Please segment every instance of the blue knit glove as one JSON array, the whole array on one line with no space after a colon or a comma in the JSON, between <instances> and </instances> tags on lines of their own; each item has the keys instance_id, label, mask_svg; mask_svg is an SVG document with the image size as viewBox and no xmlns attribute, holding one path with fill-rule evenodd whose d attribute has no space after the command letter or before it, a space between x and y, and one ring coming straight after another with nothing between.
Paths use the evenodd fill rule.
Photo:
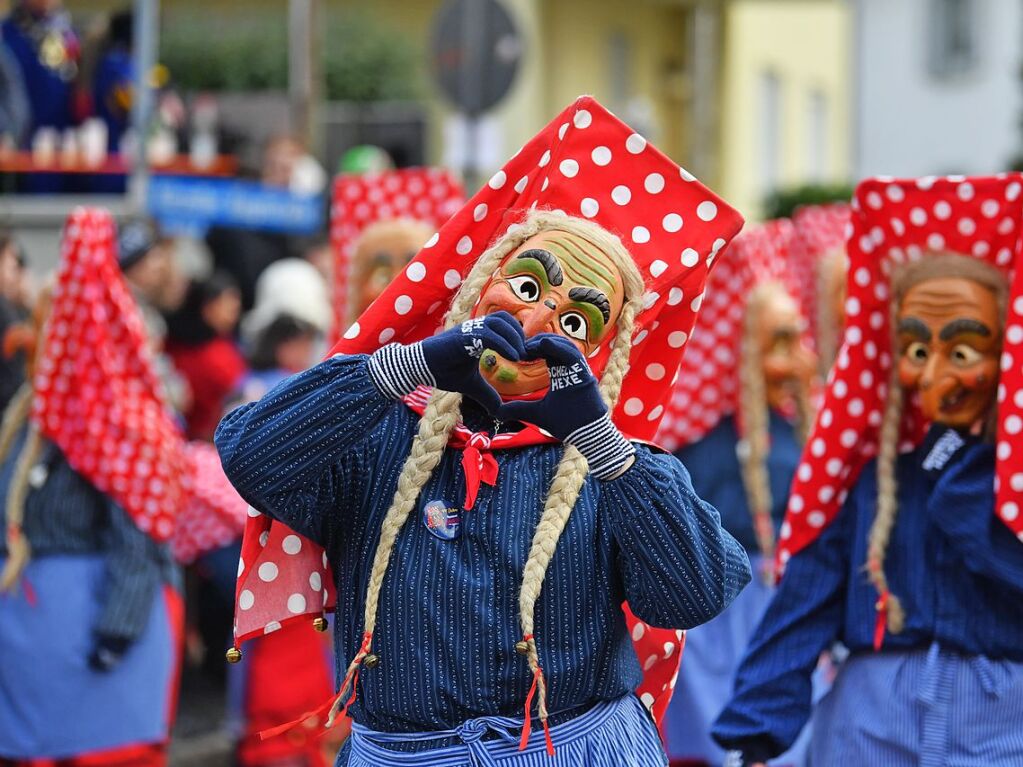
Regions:
<instances>
[{"instance_id":1,"label":"blue knit glove","mask_svg":"<svg viewBox=\"0 0 1023 767\"><path fill-rule=\"evenodd\" d=\"M132 643L130 639L104 634L99 634L88 657L88 664L91 669L98 672L108 672L119 664Z\"/></svg>"},{"instance_id":2,"label":"blue knit glove","mask_svg":"<svg viewBox=\"0 0 1023 767\"><path fill-rule=\"evenodd\" d=\"M612 423L607 408L600 395L597 380L592 373L585 358L575 345L565 337L554 334L539 334L525 342L526 359L542 358L547 361L550 375L550 389L543 399L535 401L516 401L503 404L495 414L498 419L524 421L544 429L567 444L575 446L588 461L590 472L599 479L608 479L618 475L635 453L635 449Z\"/></svg>"},{"instance_id":3,"label":"blue knit glove","mask_svg":"<svg viewBox=\"0 0 1023 767\"><path fill-rule=\"evenodd\" d=\"M525 358L524 334L518 322L508 312L497 312L481 318L467 320L460 325L417 343L408 345L390 344L371 355L369 368L370 376L381 391L395 399L399 399L421 385L428 385L446 391L457 392L470 397L492 414L502 404L499 394L482 376L479 369L479 360L485 349L491 349L510 361L519 361Z\"/></svg>"}]
</instances>

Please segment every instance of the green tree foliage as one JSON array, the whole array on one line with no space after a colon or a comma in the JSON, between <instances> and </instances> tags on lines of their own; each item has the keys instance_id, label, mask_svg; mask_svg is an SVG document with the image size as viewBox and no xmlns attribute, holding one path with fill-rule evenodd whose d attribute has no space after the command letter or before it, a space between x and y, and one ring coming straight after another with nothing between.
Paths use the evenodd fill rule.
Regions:
<instances>
[{"instance_id":1,"label":"green tree foliage","mask_svg":"<svg viewBox=\"0 0 1023 767\"><path fill-rule=\"evenodd\" d=\"M182 90L225 91L281 90L287 87L288 66L287 31L285 20L270 14L257 19L223 18L212 20L196 13L167 18L161 30L161 61L169 68L175 85ZM422 92L422 46L404 38L401 34L364 14L348 13L329 19L325 25L322 48L325 95L328 100L366 102L389 100L415 100Z\"/></svg>"},{"instance_id":2,"label":"green tree foliage","mask_svg":"<svg viewBox=\"0 0 1023 767\"><path fill-rule=\"evenodd\" d=\"M764 215L766 219L790 217L797 207L807 205L817 205L838 202L848 202L851 198L855 187L849 184L834 184L828 185L809 184L801 186L778 190L766 197Z\"/></svg>"}]
</instances>

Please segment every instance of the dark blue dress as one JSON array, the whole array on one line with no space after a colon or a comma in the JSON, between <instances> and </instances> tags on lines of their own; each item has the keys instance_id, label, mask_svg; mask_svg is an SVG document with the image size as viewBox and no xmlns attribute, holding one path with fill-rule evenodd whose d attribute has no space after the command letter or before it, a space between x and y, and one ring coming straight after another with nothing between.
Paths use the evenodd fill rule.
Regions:
<instances>
[{"instance_id":1,"label":"dark blue dress","mask_svg":"<svg viewBox=\"0 0 1023 767\"><path fill-rule=\"evenodd\" d=\"M443 541L424 524L426 505L438 500L448 508L459 506L466 492L459 451L446 449L396 542L383 585L374 643L381 665L360 675L358 698L351 711L355 721L380 732L447 731L476 716L520 716L532 678L525 660L513 649L521 636L518 601L523 568L551 479L564 451L559 444L498 451L499 478L495 487L483 485L474 510L461 513L458 537ZM549 567L535 611L537 645L548 684L548 708L552 713L576 710L631 694L642 677L619 606L627 598L638 617L656 626L688 628L712 619L733 600L750 578L749 562L741 546L722 528L717 511L695 494L687 471L677 459L639 446L636 463L617 479L602 482L588 476ZM337 356L278 385L259 401L236 409L222 421L215 438L226 473L247 502L325 547L339 589L335 641L339 669L344 669L360 645L367 580L382 523L420 418L405 406L380 394L367 374L367 356ZM476 429L489 422L466 407L466 424Z\"/></svg>"},{"instance_id":2,"label":"dark blue dress","mask_svg":"<svg viewBox=\"0 0 1023 767\"><path fill-rule=\"evenodd\" d=\"M868 536L875 514L877 496L876 463L866 465L840 513L818 539L790 559L784 577L739 669L734 696L714 726L717 741L757 753L779 753L793 741L811 712L810 674L820 651L839 640L852 652L815 720L812 755L823 764L1023 764L1023 741L1018 724L1023 708L1023 546L993 513L994 446L968 443L939 474L923 470L924 447L900 457L897 465L898 511L884 567L892 592L899 596L907 613L904 631L886 635L881 653L873 653L877 593L865 574Z\"/></svg>"},{"instance_id":3,"label":"dark blue dress","mask_svg":"<svg viewBox=\"0 0 1023 767\"><path fill-rule=\"evenodd\" d=\"M713 764L721 764L725 753L710 737L711 724L729 699L734 675L755 627L772 596L774 590L758 574L766 565L759 553L737 453L738 435L734 416L727 416L701 440L680 450L676 454L692 473L694 489L720 511L723 525L747 550L754 568L754 579L730 607L714 620L687 633L683 659L673 697L662 727L669 756L680 759L701 759ZM772 501L771 514L777 531L784 516L791 482L802 453L793 425L778 413L771 410L769 424L770 449L766 462ZM789 754L788 762L797 763L800 754Z\"/></svg>"}]
</instances>

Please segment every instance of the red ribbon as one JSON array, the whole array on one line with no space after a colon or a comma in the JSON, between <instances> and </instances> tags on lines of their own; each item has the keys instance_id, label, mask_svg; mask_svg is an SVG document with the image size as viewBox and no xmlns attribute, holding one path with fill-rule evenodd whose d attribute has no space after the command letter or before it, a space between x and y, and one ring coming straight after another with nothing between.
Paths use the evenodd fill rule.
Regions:
<instances>
[{"instance_id":1,"label":"red ribbon","mask_svg":"<svg viewBox=\"0 0 1023 767\"><path fill-rule=\"evenodd\" d=\"M877 611L873 642L874 651L880 651L885 635L889 592L887 590L882 592L876 606Z\"/></svg>"},{"instance_id":2,"label":"red ribbon","mask_svg":"<svg viewBox=\"0 0 1023 767\"><path fill-rule=\"evenodd\" d=\"M499 467L496 459L490 451L492 439L484 432L476 432L470 435L463 450L462 465L466 480L466 496L463 506L464 510L470 510L474 507L479 491L481 482L491 486L495 486L498 478Z\"/></svg>"}]
</instances>

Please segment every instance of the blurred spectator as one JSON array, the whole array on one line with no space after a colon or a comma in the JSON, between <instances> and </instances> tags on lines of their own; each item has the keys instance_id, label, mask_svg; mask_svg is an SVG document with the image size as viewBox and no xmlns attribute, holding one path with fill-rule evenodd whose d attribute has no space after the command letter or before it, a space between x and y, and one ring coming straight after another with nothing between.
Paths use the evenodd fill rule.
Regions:
<instances>
[{"instance_id":1,"label":"blurred spectator","mask_svg":"<svg viewBox=\"0 0 1023 767\"><path fill-rule=\"evenodd\" d=\"M332 310L328 285L318 270L309 262L301 259L289 258L273 264L259 278L255 291L255 306L242 322L242 338L248 348L253 349L257 344L257 340L266 328L279 317L286 314L310 324L324 337L330 331L332 320Z\"/></svg>"},{"instance_id":2,"label":"blurred spectator","mask_svg":"<svg viewBox=\"0 0 1023 767\"><path fill-rule=\"evenodd\" d=\"M208 280L192 283L181 309L170 317L167 350L177 369L188 381L192 394L191 406L184 412L187 433L190 439L211 440L228 396L236 390L246 370L246 364L234 341L234 335L241 313L240 295L236 284L230 275L217 271Z\"/></svg>"},{"instance_id":3,"label":"blurred spectator","mask_svg":"<svg viewBox=\"0 0 1023 767\"><path fill-rule=\"evenodd\" d=\"M265 269L274 262L296 254L297 246L295 238L285 234L232 227L212 227L207 235L207 243L213 253L215 268L228 272L237 280L241 293L243 309L247 311L254 306L256 281ZM267 186L290 188L295 169L306 155L305 147L295 138L284 134L270 139L264 149L260 180Z\"/></svg>"},{"instance_id":4,"label":"blurred spectator","mask_svg":"<svg viewBox=\"0 0 1023 767\"><path fill-rule=\"evenodd\" d=\"M249 353L249 372L242 381L238 398L233 404L238 405L259 399L274 386L288 376L304 371L319 360L318 344L323 334L312 324L285 313L270 322L256 337Z\"/></svg>"},{"instance_id":5,"label":"blurred spectator","mask_svg":"<svg viewBox=\"0 0 1023 767\"><path fill-rule=\"evenodd\" d=\"M111 17L93 79L93 93L95 113L107 126L108 151L115 153L118 149L122 136L129 126L134 72L132 57L133 29L133 15L129 10L116 13Z\"/></svg>"},{"instance_id":6,"label":"blurred spectator","mask_svg":"<svg viewBox=\"0 0 1023 767\"><path fill-rule=\"evenodd\" d=\"M166 398L177 412L181 413L189 408L191 395L187 382L179 375L163 352L167 329L163 313L175 311L182 303L188 283L177 267L173 240L161 234L151 222L139 220L127 224L120 229L118 241L118 261L127 282L133 293L142 315L157 371L165 388Z\"/></svg>"},{"instance_id":7,"label":"blurred spectator","mask_svg":"<svg viewBox=\"0 0 1023 767\"><path fill-rule=\"evenodd\" d=\"M17 242L9 232L0 229L0 336L3 340L3 353L0 357L0 411L6 408L12 397L25 380L26 343L22 339L21 324L28 316L27 308L21 304L23 297L21 287L23 280L24 260Z\"/></svg>"},{"instance_id":8,"label":"blurred spectator","mask_svg":"<svg viewBox=\"0 0 1023 767\"><path fill-rule=\"evenodd\" d=\"M20 70L18 64L3 43L1 28L0 31L0 144L8 144L18 147L25 141L31 118L30 108Z\"/></svg>"},{"instance_id":9,"label":"blurred spectator","mask_svg":"<svg viewBox=\"0 0 1023 767\"><path fill-rule=\"evenodd\" d=\"M73 95L80 51L78 40L72 28L69 15L62 11L62 0L15 0L9 16L0 24L0 37L17 64L29 99L30 112L29 129L21 145L27 149L31 144L33 134L41 127L55 128L59 131L74 124Z\"/></svg>"},{"instance_id":10,"label":"blurred spectator","mask_svg":"<svg viewBox=\"0 0 1023 767\"><path fill-rule=\"evenodd\" d=\"M330 240L327 236L321 234L306 239L299 248L301 257L315 267L327 285L331 285L333 280L334 254Z\"/></svg>"}]
</instances>

